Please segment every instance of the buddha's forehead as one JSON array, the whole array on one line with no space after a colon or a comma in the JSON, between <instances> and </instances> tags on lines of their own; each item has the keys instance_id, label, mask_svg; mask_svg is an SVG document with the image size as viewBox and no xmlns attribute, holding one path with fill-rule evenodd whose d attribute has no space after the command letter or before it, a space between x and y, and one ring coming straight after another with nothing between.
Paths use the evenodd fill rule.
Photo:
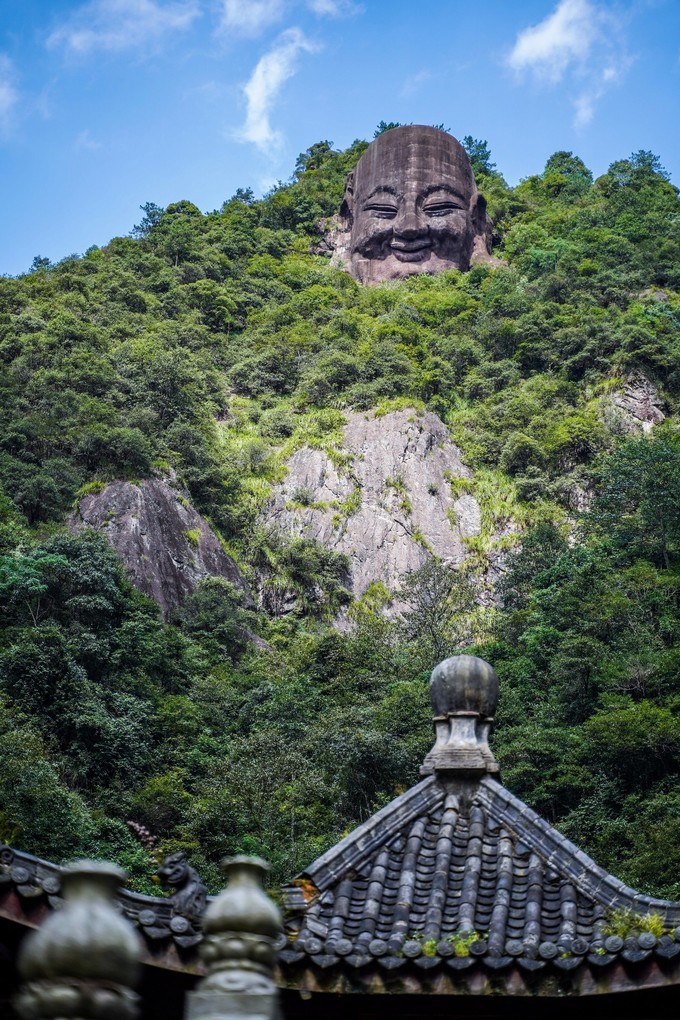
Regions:
<instances>
[{"instance_id":1,"label":"buddha's forehead","mask_svg":"<svg viewBox=\"0 0 680 1020\"><path fill-rule=\"evenodd\" d=\"M439 185L450 188L465 196L471 196L474 189L474 180L468 157L460 143L449 134L434 128L414 125L390 130L379 136L368 148L362 156L355 172L354 185L355 197L359 200L381 187L389 188L399 194L414 190L421 190Z\"/></svg>"}]
</instances>

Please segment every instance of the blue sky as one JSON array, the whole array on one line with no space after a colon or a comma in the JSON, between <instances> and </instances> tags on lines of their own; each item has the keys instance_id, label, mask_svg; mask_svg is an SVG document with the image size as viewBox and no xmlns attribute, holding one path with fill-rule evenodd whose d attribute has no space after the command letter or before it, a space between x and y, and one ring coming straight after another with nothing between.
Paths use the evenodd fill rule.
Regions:
<instances>
[{"instance_id":1,"label":"blue sky","mask_svg":"<svg viewBox=\"0 0 680 1020\"><path fill-rule=\"evenodd\" d=\"M493 158L510 183L542 170L548 156L559 148L575 151L597 175L636 149L652 149L680 185L680 0L486 0L469 4L455 0L89 0L0 0L0 179L4 196L0 221L0 273L15 275L28 269L35 254L57 260L130 231L142 216L139 205L189 199L206 212L219 207L237 188L251 186L258 195L291 174L297 154L323 138L343 148L356 138L371 138L379 120L443 124L455 134L487 139Z\"/></svg>"}]
</instances>

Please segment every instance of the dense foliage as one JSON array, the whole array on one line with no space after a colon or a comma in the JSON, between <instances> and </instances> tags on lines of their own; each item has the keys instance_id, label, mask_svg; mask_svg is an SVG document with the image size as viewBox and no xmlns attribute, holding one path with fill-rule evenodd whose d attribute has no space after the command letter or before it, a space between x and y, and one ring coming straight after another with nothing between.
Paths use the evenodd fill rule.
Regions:
<instances>
[{"instance_id":1,"label":"dense foliage","mask_svg":"<svg viewBox=\"0 0 680 1020\"><path fill-rule=\"evenodd\" d=\"M480 186L488 198L502 268L421 277L373 288L361 287L320 253L321 220L339 207L345 177L366 145L360 141L341 153L324 140L300 155L292 179L258 201L245 189L207 216L186 200L161 209L149 202L133 235L53 265L39 256L28 274L0 281L0 838L55 860L82 853L116 855L144 889L150 863L125 823L135 819L160 836L160 851L183 848L213 885L224 852L255 851L274 861L276 879L289 876L414 779L430 740L426 679L435 661L468 645L492 662L501 676L502 702L495 744L507 784L611 869L638 887L680 898L680 722L678 601L680 589L680 442L673 415L680 392L679 199L654 155L640 151L596 179L572 153L554 153L543 172L510 189L496 170L485 142L465 138ZM261 514L286 456L304 444L335 447L347 408L427 406L445 419L476 475L469 485L482 505L483 528L462 574L434 561L404 580L405 613L389 621L381 611L389 594L376 585L348 610L354 629L340 634L329 623L347 601L342 562L314 543L287 542L264 527ZM266 578L260 611L246 610L230 584L206 580L169 625L129 583L102 538L68 533L63 523L78 495L114 478L139 479L174 468L247 576ZM662 392L670 417L650 435L629 434L608 397L634 372L643 372ZM477 571L494 545L511 549L496 609L481 609L474 599ZM243 639L249 629L267 640L269 651Z\"/></svg>"}]
</instances>

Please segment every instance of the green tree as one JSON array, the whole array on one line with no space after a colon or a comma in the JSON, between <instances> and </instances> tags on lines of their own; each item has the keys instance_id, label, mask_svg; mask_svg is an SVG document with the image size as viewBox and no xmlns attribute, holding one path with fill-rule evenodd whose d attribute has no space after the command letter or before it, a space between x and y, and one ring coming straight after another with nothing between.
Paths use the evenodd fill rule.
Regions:
<instances>
[{"instance_id":1,"label":"green tree","mask_svg":"<svg viewBox=\"0 0 680 1020\"><path fill-rule=\"evenodd\" d=\"M486 140L476 139L469 135L465 135L462 141L463 146L469 157L474 174L486 174L491 175L495 173L496 169L496 164L491 161L491 153Z\"/></svg>"},{"instance_id":2,"label":"green tree","mask_svg":"<svg viewBox=\"0 0 680 1020\"><path fill-rule=\"evenodd\" d=\"M163 208L152 202L147 202L139 207L145 214L141 222L132 228L131 235L136 238L146 238L156 226L160 223L164 213Z\"/></svg>"},{"instance_id":3,"label":"green tree","mask_svg":"<svg viewBox=\"0 0 680 1020\"><path fill-rule=\"evenodd\" d=\"M217 577L208 577L199 584L194 593L187 598L178 613L178 619L183 629L199 644L211 662L219 662L225 655L236 661L246 648L252 636L248 628L252 626L254 614L244 609L245 599L244 592L225 579Z\"/></svg>"},{"instance_id":4,"label":"green tree","mask_svg":"<svg viewBox=\"0 0 680 1020\"><path fill-rule=\"evenodd\" d=\"M538 525L526 532L522 537L520 546L508 555L505 565L505 570L497 589L505 607L514 610L524 609L527 605L536 580L540 574L552 567L560 556L566 552L567 544L564 538L552 523L546 522Z\"/></svg>"},{"instance_id":5,"label":"green tree","mask_svg":"<svg viewBox=\"0 0 680 1020\"><path fill-rule=\"evenodd\" d=\"M398 599L406 606L401 615L401 623L406 640L422 643L424 651L423 659L434 664L455 653L457 647L464 643L468 632L468 615L474 606L474 586L456 568L433 557L429 557L422 566L402 576L397 594Z\"/></svg>"},{"instance_id":6,"label":"green tree","mask_svg":"<svg viewBox=\"0 0 680 1020\"><path fill-rule=\"evenodd\" d=\"M53 264L49 258L38 255L33 258L29 272L38 272L42 270L46 270L52 268Z\"/></svg>"},{"instance_id":7,"label":"green tree","mask_svg":"<svg viewBox=\"0 0 680 1020\"><path fill-rule=\"evenodd\" d=\"M377 126L374 132L373 137L374 139L383 133L397 127L402 126L400 122L388 122L381 120Z\"/></svg>"},{"instance_id":8,"label":"green tree","mask_svg":"<svg viewBox=\"0 0 680 1020\"><path fill-rule=\"evenodd\" d=\"M584 194L592 184L592 174L580 158L567 151L559 151L550 156L546 164L543 175L544 184L550 195L574 198Z\"/></svg>"},{"instance_id":9,"label":"green tree","mask_svg":"<svg viewBox=\"0 0 680 1020\"><path fill-rule=\"evenodd\" d=\"M610 540L627 558L642 555L669 569L676 558L680 543L680 439L670 430L667 434L628 440L600 461L594 471L596 494L587 522L589 529Z\"/></svg>"}]
</instances>

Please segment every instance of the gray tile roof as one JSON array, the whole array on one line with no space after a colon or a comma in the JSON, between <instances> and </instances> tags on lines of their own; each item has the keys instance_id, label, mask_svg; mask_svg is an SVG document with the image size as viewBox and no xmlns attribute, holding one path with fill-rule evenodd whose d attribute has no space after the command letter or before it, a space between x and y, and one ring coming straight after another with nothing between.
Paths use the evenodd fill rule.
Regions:
<instances>
[{"instance_id":1,"label":"gray tile roof","mask_svg":"<svg viewBox=\"0 0 680 1020\"><path fill-rule=\"evenodd\" d=\"M281 953L283 964L292 965L307 957L323 968L341 960L348 966L362 966L371 959L388 969L396 969L409 959L428 969L444 962L462 969L477 960L495 969L516 961L531 969L548 961L567 971L586 958L595 966L605 966L616 954L633 964L656 953L666 960L680 954L680 904L637 894L602 869L489 775L473 782L435 774L397 798L306 869L295 882L284 889L290 941ZM625 941L602 931L611 909L628 909L637 914L657 913L663 916L671 934L660 940L644 932Z\"/></svg>"},{"instance_id":2,"label":"gray tile roof","mask_svg":"<svg viewBox=\"0 0 680 1020\"><path fill-rule=\"evenodd\" d=\"M488 741L499 687L491 666L471 656L459 656L437 666L430 680L436 740L420 771L427 777L384 807L305 869L284 891L288 931L278 941L280 983L309 993L355 991L478 995L591 994L680 984L680 904L639 894L609 874L503 786ZM148 959L170 968L201 972L197 949L203 937L200 917L188 914L183 896L149 897L125 891L120 895L121 908L143 933ZM0 845L0 915L33 924L60 903L60 868ZM608 933L607 923L613 910L631 911L633 924L626 939ZM659 937L635 927L635 915L660 914L665 932Z\"/></svg>"},{"instance_id":3,"label":"gray tile roof","mask_svg":"<svg viewBox=\"0 0 680 1020\"><path fill-rule=\"evenodd\" d=\"M430 685L436 741L420 772L428 777L387 805L311 865L283 891L288 917L289 944L280 950L282 965L290 967L311 961L318 968L363 968L371 962L386 970L397 970L410 961L424 971L444 966L461 971L477 963L496 972L513 964L533 972L549 966L568 972L586 962L597 970L616 960L632 966L651 957L666 964L680 955L680 904L638 894L605 871L499 783L499 769L487 742L498 697L498 680L491 665L473 656L458 656L441 662L432 673ZM610 934L606 926L612 910L628 910L634 915L660 914L666 931L659 939L633 922L627 940Z\"/></svg>"}]
</instances>

